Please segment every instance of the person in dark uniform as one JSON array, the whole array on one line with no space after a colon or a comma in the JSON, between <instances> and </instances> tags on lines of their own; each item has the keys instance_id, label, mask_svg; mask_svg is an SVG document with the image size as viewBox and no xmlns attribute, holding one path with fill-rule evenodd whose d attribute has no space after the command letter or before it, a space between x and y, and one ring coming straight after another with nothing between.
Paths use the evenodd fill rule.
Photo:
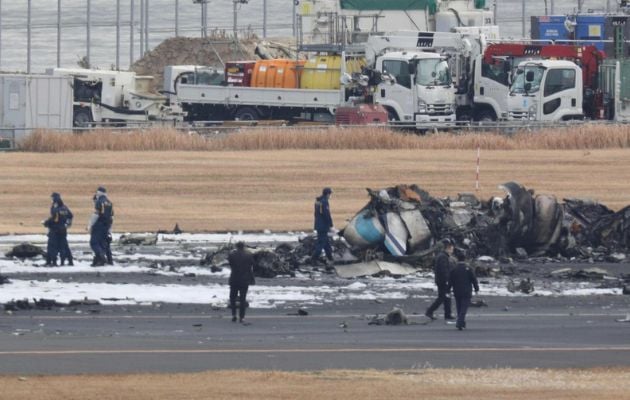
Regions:
<instances>
[{"instance_id":1,"label":"person in dark uniform","mask_svg":"<svg viewBox=\"0 0 630 400\"><path fill-rule=\"evenodd\" d=\"M317 243L312 258L313 265L317 263L321 255L323 249L329 264L332 264L333 260L332 250L328 234L334 226L330 211L329 200L332 193L332 189L328 187L323 189L321 196L317 197L314 206L314 228L317 233Z\"/></svg>"},{"instance_id":2,"label":"person in dark uniform","mask_svg":"<svg viewBox=\"0 0 630 400\"><path fill-rule=\"evenodd\" d=\"M443 304L445 320L453 320L451 302L448 289L449 281L449 275L453 266L453 261L451 257L454 251L454 242L450 239L446 238L442 240L443 249L434 259L434 268L435 281L438 291L438 296L426 311L425 315L432 320L435 320L434 312Z\"/></svg>"},{"instance_id":3,"label":"person in dark uniform","mask_svg":"<svg viewBox=\"0 0 630 400\"><path fill-rule=\"evenodd\" d=\"M451 272L449 278L449 293L452 287L456 303L457 315L456 327L460 330L466 328L466 314L471 302L473 287L476 293L478 293L479 287L477 279L472 269L465 262L459 262Z\"/></svg>"},{"instance_id":4,"label":"person in dark uniform","mask_svg":"<svg viewBox=\"0 0 630 400\"><path fill-rule=\"evenodd\" d=\"M108 233L106 243L107 245L105 253L106 253L106 264L109 265L113 265L113 258L111 248L111 244L113 240L112 234L111 231L111 227ZM95 194L92 201L96 202L96 195Z\"/></svg>"},{"instance_id":5,"label":"person in dark uniform","mask_svg":"<svg viewBox=\"0 0 630 400\"><path fill-rule=\"evenodd\" d=\"M236 322L236 302L238 297L239 305L239 322L243 323L247 304L247 294L249 286L255 283L253 269L254 263L254 259L251 253L246 250L243 242L236 243L236 250L230 253L228 257L228 261L231 269L231 273L229 278L230 292L229 298L232 315L232 322Z\"/></svg>"},{"instance_id":6,"label":"person in dark uniform","mask_svg":"<svg viewBox=\"0 0 630 400\"><path fill-rule=\"evenodd\" d=\"M59 193L55 192L51 194L52 204L50 210L50 217L43 223L48 229L48 240L46 261L46 265L53 266L57 266L57 254L60 254L60 265L64 265L67 260L69 265L74 265L72 255L67 240L67 229L72 225L73 215L68 207L64 203Z\"/></svg>"},{"instance_id":7,"label":"person in dark uniform","mask_svg":"<svg viewBox=\"0 0 630 400\"><path fill-rule=\"evenodd\" d=\"M96 191L94 204L95 208L90 220L88 228L90 235L90 246L94 253L94 258L91 266L102 266L108 262L107 253L109 245L107 239L112 226L114 213L112 202L108 199L105 188L101 186Z\"/></svg>"}]
</instances>

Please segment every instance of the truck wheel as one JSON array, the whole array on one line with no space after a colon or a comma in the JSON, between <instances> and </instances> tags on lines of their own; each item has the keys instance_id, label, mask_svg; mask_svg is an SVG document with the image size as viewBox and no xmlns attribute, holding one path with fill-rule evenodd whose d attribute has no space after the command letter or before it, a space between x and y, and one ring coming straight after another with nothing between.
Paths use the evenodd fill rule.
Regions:
<instances>
[{"instance_id":1,"label":"truck wheel","mask_svg":"<svg viewBox=\"0 0 630 400\"><path fill-rule=\"evenodd\" d=\"M390 108L387 108L388 118L388 124L391 126L395 126L399 124L399 118L395 110Z\"/></svg>"},{"instance_id":2,"label":"truck wheel","mask_svg":"<svg viewBox=\"0 0 630 400\"><path fill-rule=\"evenodd\" d=\"M258 120L260 119L260 115L256 109L252 107L242 107L244 108L239 108L236 112L234 116L235 119L242 121L253 121Z\"/></svg>"},{"instance_id":3,"label":"truck wheel","mask_svg":"<svg viewBox=\"0 0 630 400\"><path fill-rule=\"evenodd\" d=\"M91 116L91 112L89 109L75 108L73 116L73 127L86 128L91 126L93 121Z\"/></svg>"},{"instance_id":4,"label":"truck wheel","mask_svg":"<svg viewBox=\"0 0 630 400\"><path fill-rule=\"evenodd\" d=\"M493 112L488 110L481 110L478 114L476 120L480 122L493 122L497 120L497 119Z\"/></svg>"}]
</instances>

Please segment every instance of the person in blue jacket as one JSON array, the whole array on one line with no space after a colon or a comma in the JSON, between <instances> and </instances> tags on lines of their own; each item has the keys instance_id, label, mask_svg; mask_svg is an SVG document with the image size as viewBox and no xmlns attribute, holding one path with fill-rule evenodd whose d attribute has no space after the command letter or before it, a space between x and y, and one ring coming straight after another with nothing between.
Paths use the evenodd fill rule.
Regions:
<instances>
[{"instance_id":1,"label":"person in blue jacket","mask_svg":"<svg viewBox=\"0 0 630 400\"><path fill-rule=\"evenodd\" d=\"M94 212L91 217L88 228L90 235L90 246L94 253L94 258L91 266L102 266L109 262L107 256L109 247L108 238L113 222L114 213L113 209L113 205L107 196L106 189L102 186L97 189L94 199Z\"/></svg>"},{"instance_id":2,"label":"person in blue jacket","mask_svg":"<svg viewBox=\"0 0 630 400\"><path fill-rule=\"evenodd\" d=\"M57 266L57 255L60 254L60 263L62 267L67 260L69 265L73 265L73 258L67 240L67 229L72 225L73 215L69 208L65 205L59 193L55 192L51 194L52 204L50 210L50 217L44 221L44 226L48 227L48 240L46 260L46 266Z\"/></svg>"},{"instance_id":3,"label":"person in blue jacket","mask_svg":"<svg viewBox=\"0 0 630 400\"><path fill-rule=\"evenodd\" d=\"M333 260L332 250L328 233L333 229L334 226L330 210L329 200L332 194L332 188L327 187L322 190L322 195L316 198L314 205L314 228L317 233L317 243L312 258L313 264L317 263L321 255L323 249L329 264L332 264Z\"/></svg>"}]
</instances>

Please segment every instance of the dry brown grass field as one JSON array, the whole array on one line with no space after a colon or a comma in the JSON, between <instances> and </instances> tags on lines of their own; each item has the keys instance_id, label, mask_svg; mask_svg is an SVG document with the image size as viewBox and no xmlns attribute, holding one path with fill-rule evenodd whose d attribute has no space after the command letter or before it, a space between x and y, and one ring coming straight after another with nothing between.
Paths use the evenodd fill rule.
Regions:
<instances>
[{"instance_id":1,"label":"dry brown grass field","mask_svg":"<svg viewBox=\"0 0 630 400\"><path fill-rule=\"evenodd\" d=\"M312 225L312 202L323 186L333 186L334 194L331 203L336 226L340 228L367 200L365 187L377 188L402 183L417 183L435 196L454 196L459 192L474 192L476 150L414 150L339 150L209 151L95 151L56 153L35 153L17 152L0 154L0 232L45 232L39 222L47 216L51 191L60 192L75 214L74 234L83 232L91 210L91 196L98 185L106 185L116 209L115 231L152 231L172 228L177 221L185 231L286 230L310 229ZM480 198L501 194L496 185L512 179L543 193L553 194L559 197L587 197L599 200L616 210L630 203L630 148L596 150L481 150Z\"/></svg>"},{"instance_id":2,"label":"dry brown grass field","mask_svg":"<svg viewBox=\"0 0 630 400\"><path fill-rule=\"evenodd\" d=\"M630 399L630 371L624 369L568 370L440 370L429 369L406 371L328 371L305 373L291 373L275 371L229 371L168 375L42 376L22 378L15 376L0 377L3 398L14 400L85 400L89 399L112 400L186 399L191 400L224 399L300 399L304 400L335 399L440 399L536 399L557 400Z\"/></svg>"}]
</instances>

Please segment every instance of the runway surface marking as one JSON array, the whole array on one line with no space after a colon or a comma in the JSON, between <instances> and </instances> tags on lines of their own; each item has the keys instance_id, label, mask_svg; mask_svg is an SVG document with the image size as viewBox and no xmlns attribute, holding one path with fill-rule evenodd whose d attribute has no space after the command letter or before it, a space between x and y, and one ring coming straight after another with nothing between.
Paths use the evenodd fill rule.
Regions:
<instances>
[{"instance_id":1,"label":"runway surface marking","mask_svg":"<svg viewBox=\"0 0 630 400\"><path fill-rule=\"evenodd\" d=\"M92 314L63 316L29 315L30 316L20 315L5 318L4 322L8 322L12 319L17 319L30 320L34 319L51 320L70 320L91 319L95 320L100 319L104 320L111 319L202 319L225 319L229 317L227 313L224 315L122 315L118 316L110 315L98 315ZM493 313L485 314L469 313L468 316L479 317L489 317L493 318L502 317L577 317L623 317L627 315L621 312L605 314L599 313ZM313 319L317 318L330 319L354 318L361 319L368 319L377 314L387 314L383 313L360 314L311 314L307 316L288 315L284 314L270 315L248 316L248 320L261 319ZM425 318L420 314L406 314L410 318Z\"/></svg>"}]
</instances>

